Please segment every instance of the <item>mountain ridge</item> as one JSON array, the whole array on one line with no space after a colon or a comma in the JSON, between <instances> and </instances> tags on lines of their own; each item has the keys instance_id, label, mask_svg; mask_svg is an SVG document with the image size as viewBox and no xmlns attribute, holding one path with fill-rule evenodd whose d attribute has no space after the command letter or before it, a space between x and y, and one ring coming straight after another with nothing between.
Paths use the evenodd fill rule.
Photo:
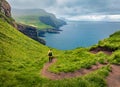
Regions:
<instances>
[{"instance_id":1,"label":"mountain ridge","mask_svg":"<svg viewBox=\"0 0 120 87\"><path fill-rule=\"evenodd\" d=\"M38 20L38 21L44 23L42 24L46 24L43 26L48 25L44 28L52 28L50 29L56 28L57 29L66 24L66 22L60 19L56 18L56 16L54 14L46 12L45 10L41 9L13 9L12 12L14 18L15 16L15 19L19 22L24 22L24 23L33 25L37 27L38 28L42 28L37 25L31 22L32 20L33 22L32 18L33 19L37 21ZM37 23L39 22L35 22Z\"/></svg>"}]
</instances>

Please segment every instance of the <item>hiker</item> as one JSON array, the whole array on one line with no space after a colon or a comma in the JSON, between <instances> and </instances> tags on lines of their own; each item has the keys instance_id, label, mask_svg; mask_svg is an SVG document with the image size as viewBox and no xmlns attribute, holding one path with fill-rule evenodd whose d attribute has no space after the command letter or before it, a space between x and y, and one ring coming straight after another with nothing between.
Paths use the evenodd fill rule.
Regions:
<instances>
[{"instance_id":1,"label":"hiker","mask_svg":"<svg viewBox=\"0 0 120 87\"><path fill-rule=\"evenodd\" d=\"M52 55L52 51L51 48L48 52L49 60L49 62L53 62L52 61L53 56L52 57L53 53Z\"/></svg>"}]
</instances>

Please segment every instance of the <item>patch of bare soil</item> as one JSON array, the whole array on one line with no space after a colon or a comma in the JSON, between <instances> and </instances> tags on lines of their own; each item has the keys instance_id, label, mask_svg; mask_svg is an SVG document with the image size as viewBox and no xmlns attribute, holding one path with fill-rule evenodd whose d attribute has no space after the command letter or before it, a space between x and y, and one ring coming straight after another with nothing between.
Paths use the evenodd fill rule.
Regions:
<instances>
[{"instance_id":1,"label":"patch of bare soil","mask_svg":"<svg viewBox=\"0 0 120 87\"><path fill-rule=\"evenodd\" d=\"M120 87L120 65L111 65L112 72L109 73L109 75L106 80L107 82L108 87Z\"/></svg>"},{"instance_id":2,"label":"patch of bare soil","mask_svg":"<svg viewBox=\"0 0 120 87\"><path fill-rule=\"evenodd\" d=\"M90 50L90 52L95 54L99 52L104 52L106 54L111 55L114 50L104 47L96 47L98 48L94 48Z\"/></svg>"}]
</instances>

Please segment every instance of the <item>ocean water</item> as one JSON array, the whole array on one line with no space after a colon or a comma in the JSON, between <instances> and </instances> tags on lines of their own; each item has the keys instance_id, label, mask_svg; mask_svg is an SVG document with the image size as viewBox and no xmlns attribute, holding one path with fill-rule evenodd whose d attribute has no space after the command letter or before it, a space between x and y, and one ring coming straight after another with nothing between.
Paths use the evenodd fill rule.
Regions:
<instances>
[{"instance_id":1,"label":"ocean water","mask_svg":"<svg viewBox=\"0 0 120 87\"><path fill-rule=\"evenodd\" d=\"M63 31L60 31L60 34L56 34L46 33L44 39L46 40L46 44L47 46L62 50L67 50L74 49L78 47L88 47L98 43L98 41L108 37L110 37L108 36L116 31L120 30L120 22L91 22L81 21L79 22L67 22L67 25L64 26L60 28Z\"/></svg>"}]
</instances>

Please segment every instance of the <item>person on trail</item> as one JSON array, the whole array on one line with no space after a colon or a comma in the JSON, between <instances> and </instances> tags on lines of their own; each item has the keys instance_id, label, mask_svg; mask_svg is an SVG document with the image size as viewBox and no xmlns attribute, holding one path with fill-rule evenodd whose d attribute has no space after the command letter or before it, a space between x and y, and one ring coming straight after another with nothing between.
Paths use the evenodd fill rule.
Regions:
<instances>
[{"instance_id":1,"label":"person on trail","mask_svg":"<svg viewBox=\"0 0 120 87\"><path fill-rule=\"evenodd\" d=\"M49 62L52 62L53 54L51 48L48 52L49 60Z\"/></svg>"}]
</instances>

